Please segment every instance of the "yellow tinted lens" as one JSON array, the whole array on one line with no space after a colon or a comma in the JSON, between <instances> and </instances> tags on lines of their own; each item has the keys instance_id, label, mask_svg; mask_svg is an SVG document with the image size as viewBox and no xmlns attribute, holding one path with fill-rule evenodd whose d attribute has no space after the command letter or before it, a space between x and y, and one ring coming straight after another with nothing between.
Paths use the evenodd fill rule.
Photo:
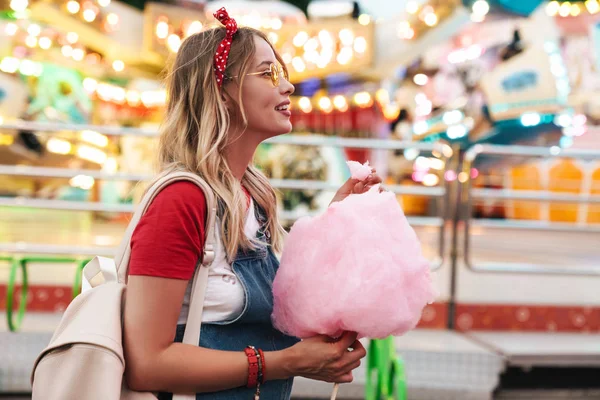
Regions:
<instances>
[{"instance_id":1,"label":"yellow tinted lens","mask_svg":"<svg viewBox=\"0 0 600 400\"><path fill-rule=\"evenodd\" d=\"M279 84L279 73L275 64L271 63L270 65L271 79L274 86L277 87Z\"/></svg>"}]
</instances>

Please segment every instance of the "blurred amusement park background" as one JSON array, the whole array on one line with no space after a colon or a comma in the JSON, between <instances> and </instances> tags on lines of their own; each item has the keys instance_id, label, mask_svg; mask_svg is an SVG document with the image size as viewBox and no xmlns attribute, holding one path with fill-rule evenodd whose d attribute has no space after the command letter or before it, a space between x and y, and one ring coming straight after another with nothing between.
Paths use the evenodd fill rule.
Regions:
<instances>
[{"instance_id":1,"label":"blurred amusement park background","mask_svg":"<svg viewBox=\"0 0 600 400\"><path fill-rule=\"evenodd\" d=\"M341 387L341 398L476 399L600 399L600 97L600 4L597 0L573 1L505 0L373 0L233 1L0 0L0 311L6 322L0 322L0 397L29 398L31 363L48 341L61 313L79 290L82 264L94 255L112 255L135 204L152 174L157 132L165 111L166 93L162 84L163 70L186 37L213 25L212 13L224 5L240 24L264 30L287 64L296 90L292 98L294 132L261 145L255 159L278 190L282 220L287 228L299 217L322 212L338 185L348 177L345 160L370 161L385 178L386 187L396 193L430 260L440 298L425 309L418 329L405 336L371 344L369 361L355 383ZM330 387L299 378L294 388L294 398L329 398Z\"/></svg>"}]
</instances>

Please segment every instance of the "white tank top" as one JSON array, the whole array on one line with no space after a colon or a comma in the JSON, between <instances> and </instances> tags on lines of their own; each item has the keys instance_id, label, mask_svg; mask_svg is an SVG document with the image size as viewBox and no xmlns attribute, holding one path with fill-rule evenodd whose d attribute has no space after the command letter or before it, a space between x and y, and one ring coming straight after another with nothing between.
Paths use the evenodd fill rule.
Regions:
<instances>
[{"instance_id":1,"label":"white tank top","mask_svg":"<svg viewBox=\"0 0 600 400\"><path fill-rule=\"evenodd\" d=\"M228 263L221 239L220 224L217 220L215 232L216 236L215 257L209 271L208 283L204 303L202 322L218 322L234 319L242 313L245 302L245 293L242 285L233 271L231 264ZM250 238L255 238L260 226L255 214L254 207L254 201L251 199L245 223L245 235ZM178 324L185 324L188 317L192 283L191 279L187 287L178 322Z\"/></svg>"}]
</instances>

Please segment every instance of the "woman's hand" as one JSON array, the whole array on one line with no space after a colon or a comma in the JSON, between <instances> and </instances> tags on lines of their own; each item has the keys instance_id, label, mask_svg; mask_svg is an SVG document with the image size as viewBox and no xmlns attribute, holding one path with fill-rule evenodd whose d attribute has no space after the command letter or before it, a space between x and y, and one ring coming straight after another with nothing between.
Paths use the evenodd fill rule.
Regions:
<instances>
[{"instance_id":1,"label":"woman's hand","mask_svg":"<svg viewBox=\"0 0 600 400\"><path fill-rule=\"evenodd\" d=\"M347 197L351 194L359 194L363 193L367 191L374 185L382 183L381 177L377 174L376 169L373 168L371 174L365 180L361 181L351 178L346 181L340 188L336 193L331 203L341 201Z\"/></svg>"},{"instance_id":2,"label":"woman's hand","mask_svg":"<svg viewBox=\"0 0 600 400\"><path fill-rule=\"evenodd\" d=\"M360 360L366 356L366 351L362 344L357 339L357 333L345 332L339 339L335 340L322 335L304 340L288 349L290 353L290 364L292 375L305 377L310 379L336 383L347 383L352 382L353 378L352 371L360 365Z\"/></svg>"}]
</instances>

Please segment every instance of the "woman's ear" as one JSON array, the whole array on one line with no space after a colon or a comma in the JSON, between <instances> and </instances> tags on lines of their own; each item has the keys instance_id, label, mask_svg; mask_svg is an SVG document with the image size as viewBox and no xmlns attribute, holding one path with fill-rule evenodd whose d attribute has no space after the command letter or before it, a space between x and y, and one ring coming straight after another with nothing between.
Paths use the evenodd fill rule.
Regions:
<instances>
[{"instance_id":1,"label":"woman's ear","mask_svg":"<svg viewBox=\"0 0 600 400\"><path fill-rule=\"evenodd\" d=\"M228 107L229 105L229 101L228 97L223 90L220 94L222 102Z\"/></svg>"},{"instance_id":2,"label":"woman's ear","mask_svg":"<svg viewBox=\"0 0 600 400\"><path fill-rule=\"evenodd\" d=\"M234 102L232 97L226 88L223 88L220 92L221 99L227 108L231 111L231 108Z\"/></svg>"}]
</instances>

